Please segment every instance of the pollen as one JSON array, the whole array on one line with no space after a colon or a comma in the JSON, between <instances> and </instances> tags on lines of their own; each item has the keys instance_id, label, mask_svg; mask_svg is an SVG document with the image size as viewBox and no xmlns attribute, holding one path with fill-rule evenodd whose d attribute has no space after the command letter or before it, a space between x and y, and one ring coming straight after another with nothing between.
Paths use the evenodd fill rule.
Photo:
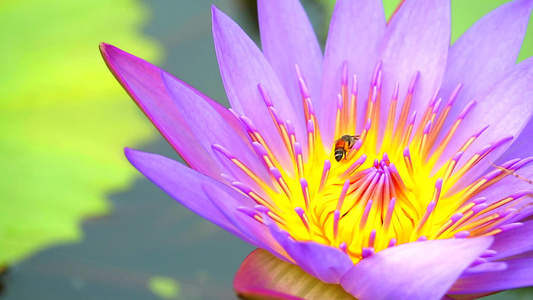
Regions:
<instances>
[{"instance_id":1,"label":"pollen","mask_svg":"<svg viewBox=\"0 0 533 300\"><path fill-rule=\"evenodd\" d=\"M469 157L464 156L473 143L488 127L482 127L473 133L453 155L442 160L443 152L476 102L468 103L450 126L444 126L451 108L461 89L461 85L445 100L439 97L440 91L436 90L425 111L411 111L411 103L416 90L419 74L414 73L400 108L399 101L399 84L396 85L388 108L381 104L383 75L380 62L376 65L368 95L358 95L357 76L350 75L346 62L341 69L335 121L335 138L339 139L344 136L354 138L338 146L323 142L316 115L306 82L297 65L295 73L300 89L307 136L296 136L292 120L285 120L274 107L266 89L262 85L257 86L292 163L288 165L280 161L249 118L234 113L250 139L255 153L269 172L270 178L260 178L238 159L238 154L231 153L220 144L212 147L242 170L247 178L238 180L223 174L231 186L257 203L254 209L242 207L238 210L264 225L267 217L297 241L311 241L337 248L348 254L354 263L388 247L413 242L438 239L465 238L494 235L522 225L514 222L515 216L528 205L516 200L532 196L531 191L519 191L502 198L489 200L476 196L483 190L507 176L517 176L516 172L533 159L515 159L493 167L488 173L466 186L462 183L469 170L479 165L485 157L513 137L506 137L483 147ZM365 101L365 113L357 112L358 101ZM364 122L358 122L357 117L364 116ZM334 151L342 146L343 152ZM253 186L244 184L251 181ZM365 127L357 128L358 123Z\"/></svg>"}]
</instances>

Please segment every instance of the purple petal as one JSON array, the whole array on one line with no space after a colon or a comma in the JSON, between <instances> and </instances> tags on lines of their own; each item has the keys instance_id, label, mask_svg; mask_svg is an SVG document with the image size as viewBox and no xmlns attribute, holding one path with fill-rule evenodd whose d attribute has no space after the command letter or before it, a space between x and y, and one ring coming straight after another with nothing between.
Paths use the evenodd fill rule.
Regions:
<instances>
[{"instance_id":1,"label":"purple petal","mask_svg":"<svg viewBox=\"0 0 533 300\"><path fill-rule=\"evenodd\" d=\"M442 300L446 299L447 300L467 300L476 299L491 295L497 292L488 292L486 293L482 293L462 294L457 294L451 295L449 298L447 295L447 298L442 298Z\"/></svg>"},{"instance_id":2,"label":"purple petal","mask_svg":"<svg viewBox=\"0 0 533 300\"><path fill-rule=\"evenodd\" d=\"M522 158L530 156L532 152L531 150L532 146L533 136L533 117L525 127L520 134L502 156L498 159L497 163L502 163L509 160L516 158Z\"/></svg>"},{"instance_id":3,"label":"purple petal","mask_svg":"<svg viewBox=\"0 0 533 300\"><path fill-rule=\"evenodd\" d=\"M354 266L341 280L341 285L357 299L440 299L452 285L463 271L480 253L488 248L492 242L492 236L487 238L461 239L435 240L405 244L386 249L364 259Z\"/></svg>"},{"instance_id":4,"label":"purple petal","mask_svg":"<svg viewBox=\"0 0 533 300\"><path fill-rule=\"evenodd\" d=\"M268 229L265 225L237 210L227 199L232 197L225 192L225 191L213 185L201 185L204 192L214 205L231 223L236 228L246 237L253 241L256 246L264 249L275 255L280 259L288 262L292 261L285 251L270 234Z\"/></svg>"},{"instance_id":5,"label":"purple petal","mask_svg":"<svg viewBox=\"0 0 533 300\"><path fill-rule=\"evenodd\" d=\"M491 260L496 260L520 254L529 251L533 250L533 221L525 221L523 226L506 232L501 233L495 236L493 245L490 248L498 253Z\"/></svg>"},{"instance_id":6,"label":"purple petal","mask_svg":"<svg viewBox=\"0 0 533 300\"><path fill-rule=\"evenodd\" d=\"M302 96L300 92L298 80L294 65L298 65L308 86L311 99L319 99L319 95L322 73L322 53L317 39L310 22L302 6L298 0L259 0L257 3L262 49L265 56L276 73L298 115L303 116Z\"/></svg>"},{"instance_id":7,"label":"purple petal","mask_svg":"<svg viewBox=\"0 0 533 300\"><path fill-rule=\"evenodd\" d=\"M454 122L455 118L467 104L476 96L490 87L504 74L512 69L516 62L527 27L533 1L529 0L520 0L507 3L503 5L486 15L478 21L465 33L458 39L450 49L445 76L442 87L442 94L447 97L460 84L464 84L451 110L444 128L448 128Z\"/></svg>"},{"instance_id":8,"label":"purple petal","mask_svg":"<svg viewBox=\"0 0 533 300\"><path fill-rule=\"evenodd\" d=\"M339 283L341 278L353 265L351 259L339 249L309 241L310 242L298 242L291 238L286 231L281 231L273 221L268 216L263 216L265 223L269 228L272 235L285 250L298 266L311 275L327 283Z\"/></svg>"},{"instance_id":9,"label":"purple petal","mask_svg":"<svg viewBox=\"0 0 533 300\"><path fill-rule=\"evenodd\" d=\"M234 282L234 288L238 296L243 299L282 299L287 300L316 299L314 300L325 299L354 300L354 298L343 290L339 285L327 284L311 276L297 266L277 259L265 250L259 249L253 252L244 260L235 277Z\"/></svg>"},{"instance_id":10,"label":"purple petal","mask_svg":"<svg viewBox=\"0 0 533 300\"><path fill-rule=\"evenodd\" d=\"M217 165L207 153L203 150L169 96L161 79L161 69L147 62L108 44L102 43L100 48L103 58L111 71L120 83L136 103L166 139L191 167L208 176L219 176L220 170ZM236 119L228 110L197 91L192 90L218 111L221 116L241 135L245 136L240 125Z\"/></svg>"},{"instance_id":11,"label":"purple petal","mask_svg":"<svg viewBox=\"0 0 533 300\"><path fill-rule=\"evenodd\" d=\"M339 138L334 136L337 96L341 90L341 73L344 63L348 62L349 79L353 73L357 76L359 91L359 99L366 99L369 90L371 77L377 61L377 54L379 50L379 45L385 32L386 23L381 0L338 0L335 6L329 31L325 51L322 89L320 101L314 101L319 120L320 130L326 147L331 147L334 139ZM358 128L363 127L364 121L358 117ZM363 105L357 108L359 112L363 111Z\"/></svg>"},{"instance_id":12,"label":"purple petal","mask_svg":"<svg viewBox=\"0 0 533 300\"><path fill-rule=\"evenodd\" d=\"M510 203L507 207L513 207L519 210L515 213L515 217L513 217L513 221L520 221L529 215L531 206L526 202L530 202L530 197L527 197L527 191L533 193L531 184L512 175L508 175L496 183L483 190L474 196L477 198L486 198L487 200L486 204L491 204L508 197L516 193L526 193L526 197L520 200L516 200ZM533 178L533 164L530 162L515 173L525 178ZM483 216L490 214L490 212L486 212ZM526 163L529 160L525 160Z\"/></svg>"},{"instance_id":13,"label":"purple petal","mask_svg":"<svg viewBox=\"0 0 533 300\"><path fill-rule=\"evenodd\" d=\"M476 274L469 276L464 276L457 280L453 286L449 289L449 294L460 294L477 293L492 292L529 286L533 285L533 276L530 275L533 273L533 258L524 258L504 261L507 265L507 270L505 270Z\"/></svg>"},{"instance_id":14,"label":"purple petal","mask_svg":"<svg viewBox=\"0 0 533 300\"><path fill-rule=\"evenodd\" d=\"M232 128L227 123L213 107L209 105L206 101L187 86L165 73L161 73L162 79L177 108L193 134L198 140L198 142L210 156L216 158L215 160L224 172L250 185L255 186L255 182L240 170L235 164L225 157L220 157L216 151L212 148L213 143L221 145L228 150L268 184L270 181L270 176L262 163L250 148Z\"/></svg>"},{"instance_id":15,"label":"purple petal","mask_svg":"<svg viewBox=\"0 0 533 300\"><path fill-rule=\"evenodd\" d=\"M449 144L441 156L440 163L452 156L458 149L458 145L465 142L473 132L490 123L489 128L479 136L464 154L463 159L459 161L458 168L464 164L473 154L487 144L506 136L518 136L530 119L533 112L533 101L526 100L533 98L533 59L530 58L515 66L487 91L475 99L477 103L462 123L453 138L456 142ZM479 164L472 169L465 178L474 179L484 172L491 165L485 162ZM500 146L498 150L486 156L485 161L494 161L505 152L511 143L507 142ZM463 181L461 186L467 185L469 181Z\"/></svg>"},{"instance_id":16,"label":"purple petal","mask_svg":"<svg viewBox=\"0 0 533 300\"><path fill-rule=\"evenodd\" d=\"M473 274L477 274L481 273L499 271L507 269L507 264L504 262L485 262L483 263L482 263L466 269L465 270L461 276L461 277L465 276L469 276Z\"/></svg>"},{"instance_id":17,"label":"purple petal","mask_svg":"<svg viewBox=\"0 0 533 300\"><path fill-rule=\"evenodd\" d=\"M306 136L306 126L303 115L297 115L297 110L288 99L283 87L265 57L254 43L235 22L215 7L212 10L214 43L221 74L228 98L231 105L239 114L249 117L263 136L279 161L286 166L292 165L290 157L261 95L258 85L262 85L268 93L275 108L279 113L284 121L289 120L294 124L297 139L302 145L302 149L307 149Z\"/></svg>"},{"instance_id":18,"label":"purple petal","mask_svg":"<svg viewBox=\"0 0 533 300\"><path fill-rule=\"evenodd\" d=\"M174 160L155 154L147 153L127 148L125 148L125 155L133 166L159 187L180 203L192 211L215 224L239 237L245 241L254 244L251 240L246 237L236 228L226 218L211 202L207 197L202 190L202 185L213 186L225 191L229 196L224 199L229 207L236 209L240 206L252 207L255 203L250 199L243 196L229 187L186 166Z\"/></svg>"},{"instance_id":19,"label":"purple petal","mask_svg":"<svg viewBox=\"0 0 533 300\"><path fill-rule=\"evenodd\" d=\"M406 0L391 20L387 29L379 58L383 63L382 69L384 81L383 80L382 108L388 111L390 102L396 83L399 82L399 99L404 99L411 80L414 74L420 71L420 76L416 85L410 111L424 112L435 91L440 87L444 73L450 40L451 23L450 18L450 1L434 0ZM386 123L386 118L380 118L380 125L382 129ZM398 100L398 108L402 105L403 101ZM397 109L398 115L401 109Z\"/></svg>"}]
</instances>

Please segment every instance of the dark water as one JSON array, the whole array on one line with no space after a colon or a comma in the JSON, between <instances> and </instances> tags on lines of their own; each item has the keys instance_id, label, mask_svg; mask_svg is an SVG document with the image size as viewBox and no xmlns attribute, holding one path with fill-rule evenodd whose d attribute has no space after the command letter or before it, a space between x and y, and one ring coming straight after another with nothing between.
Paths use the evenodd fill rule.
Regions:
<instances>
[{"instance_id":1,"label":"dark water","mask_svg":"<svg viewBox=\"0 0 533 300\"><path fill-rule=\"evenodd\" d=\"M84 222L85 239L81 244L56 247L45 251L10 269L3 279L5 286L3 298L14 300L39 299L160 299L147 288L147 281L154 275L172 277L180 283L180 299L235 299L232 287L233 276L243 260L254 248L185 209L147 180L143 178L136 181L129 191L109 196L114 208L112 215ZM167 57L162 67L188 82L211 97L227 104L219 74L211 36L211 4L214 4L234 18L250 33L257 33L251 2L224 0L169 1L165 0L145 0L144 3L154 12L145 32L163 44ZM141 149L179 159L175 153L161 137L156 142Z\"/></svg>"},{"instance_id":2,"label":"dark water","mask_svg":"<svg viewBox=\"0 0 533 300\"><path fill-rule=\"evenodd\" d=\"M45 251L12 268L0 278L4 285L3 299L17 300L36 299L81 299L160 299L148 289L147 282L153 276L168 276L178 281L181 287L178 299L235 299L232 287L233 277L241 262L254 248L192 213L177 203L147 180L143 178L136 181L129 191L109 196L114 208L112 216L86 221L83 226L85 238L81 244L56 247ZM249 33L254 40L258 41L254 0L143 0L153 12L152 19L145 29L146 33L161 42L165 48L167 59L161 66L219 102L227 104L219 74L211 36L210 4L214 4L233 18ZM160 137L156 142L141 149L179 159L174 152ZM303 1L318 32L326 31L317 5L309 1ZM506 294L490 297L494 299L533 299L526 294Z\"/></svg>"}]
</instances>

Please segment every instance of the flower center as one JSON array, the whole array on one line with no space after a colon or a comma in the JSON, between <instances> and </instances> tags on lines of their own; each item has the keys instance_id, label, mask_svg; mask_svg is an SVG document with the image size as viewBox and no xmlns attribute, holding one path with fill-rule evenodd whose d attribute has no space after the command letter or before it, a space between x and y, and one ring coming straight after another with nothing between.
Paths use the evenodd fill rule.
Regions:
<instances>
[{"instance_id":1,"label":"flower center","mask_svg":"<svg viewBox=\"0 0 533 300\"><path fill-rule=\"evenodd\" d=\"M357 128L357 78L353 76L350 90L347 64L343 65L335 122L335 136L340 139L333 145L324 145L311 99L304 78L296 67L303 103L307 132L306 143L306 150L297 139L293 123L282 118L273 105L264 86L258 87L286 149L292 160L292 165L282 165L251 120L244 116L236 115L249 136L256 154L270 170L271 181L261 179L223 146L213 145L214 149L223 154L243 171L247 178L235 179L223 174L233 187L248 196L258 204L254 209L241 207L240 210L263 224L268 217L297 241L313 241L338 248L345 252L356 262L376 252L395 245L429 239L462 238L492 235L522 225L511 221L520 208L515 200L530 195L530 191L521 191L501 199L474 198L476 194L529 163L532 159L518 159L507 162L465 187L459 184L466 173L493 151L513 137L503 138L484 147L470 157L462 159L464 153L488 127L479 128L447 161L440 159L454 134L476 102L469 103L448 129L445 122L461 87L456 89L445 104L437 91L424 112L409 112L419 75L414 73L401 108L398 104L399 87L397 83L388 110L381 110L382 71L379 62L374 72L364 114L366 122L363 129ZM380 129L380 117L387 120ZM244 184L252 180L253 186Z\"/></svg>"}]
</instances>

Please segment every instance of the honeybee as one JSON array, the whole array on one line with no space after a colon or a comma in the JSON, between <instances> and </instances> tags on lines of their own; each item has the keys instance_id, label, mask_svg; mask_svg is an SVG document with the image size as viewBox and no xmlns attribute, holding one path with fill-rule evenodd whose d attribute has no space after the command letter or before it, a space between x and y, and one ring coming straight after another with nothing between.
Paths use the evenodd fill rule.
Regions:
<instances>
[{"instance_id":1,"label":"honeybee","mask_svg":"<svg viewBox=\"0 0 533 300\"><path fill-rule=\"evenodd\" d=\"M351 135L344 135L339 139L334 142L335 149L334 154L335 159L338 163L342 158L346 158L346 155L348 151L352 148L357 140L359 140L360 136L358 135L353 136Z\"/></svg>"}]
</instances>

